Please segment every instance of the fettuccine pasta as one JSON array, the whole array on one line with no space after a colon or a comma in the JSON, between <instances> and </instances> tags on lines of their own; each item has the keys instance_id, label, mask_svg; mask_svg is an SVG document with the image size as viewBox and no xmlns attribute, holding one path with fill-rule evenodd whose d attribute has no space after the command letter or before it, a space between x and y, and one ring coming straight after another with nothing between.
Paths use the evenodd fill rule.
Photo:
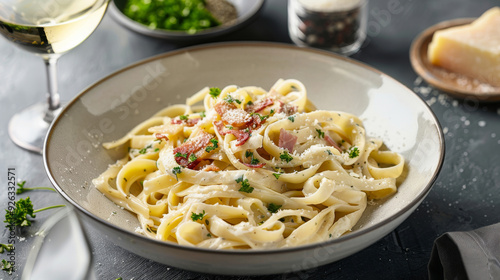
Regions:
<instances>
[{"instance_id":1,"label":"fettuccine pasta","mask_svg":"<svg viewBox=\"0 0 500 280\"><path fill-rule=\"evenodd\" d=\"M156 239L188 246L217 249L261 249L297 246L337 238L349 232L361 217L369 200L387 197L397 191L396 180L403 172L404 158L397 153L382 149L383 141L366 137L362 122L358 117L344 112L317 110L308 99L304 85L298 79L278 80L269 91L253 86L243 87L205 88L186 100L186 104L169 106L137 126L119 140L103 144L106 149L128 146L129 151L126 158L119 160L93 181L97 189L117 204L136 214L141 225L143 234Z\"/></svg>"}]
</instances>

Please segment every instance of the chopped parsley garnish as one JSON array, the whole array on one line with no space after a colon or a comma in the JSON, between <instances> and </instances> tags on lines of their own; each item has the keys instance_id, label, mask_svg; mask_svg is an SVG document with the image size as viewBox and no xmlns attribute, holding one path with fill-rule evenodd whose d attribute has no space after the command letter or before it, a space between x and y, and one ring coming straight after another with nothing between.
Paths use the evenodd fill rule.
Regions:
<instances>
[{"instance_id":1,"label":"chopped parsley garnish","mask_svg":"<svg viewBox=\"0 0 500 280\"><path fill-rule=\"evenodd\" d=\"M178 151L175 155L175 157L187 158L187 153L185 154L183 154L179 152Z\"/></svg>"},{"instance_id":2,"label":"chopped parsley garnish","mask_svg":"<svg viewBox=\"0 0 500 280\"><path fill-rule=\"evenodd\" d=\"M200 113L199 111L199 115L203 118L207 116L206 115L205 111L201 111Z\"/></svg>"},{"instance_id":3,"label":"chopped parsley garnish","mask_svg":"<svg viewBox=\"0 0 500 280\"><path fill-rule=\"evenodd\" d=\"M216 98L220 95L221 91L221 89L216 87L211 87L213 88L210 88L209 94L214 98Z\"/></svg>"},{"instance_id":4,"label":"chopped parsley garnish","mask_svg":"<svg viewBox=\"0 0 500 280\"><path fill-rule=\"evenodd\" d=\"M325 136L323 131L320 129L316 129L317 133L318 133L318 137L320 138L324 138L324 136Z\"/></svg>"},{"instance_id":5,"label":"chopped parsley garnish","mask_svg":"<svg viewBox=\"0 0 500 280\"><path fill-rule=\"evenodd\" d=\"M241 101L237 99L235 99L230 95L228 95L225 99L224 97L224 101L228 102L226 103L231 103L235 102L239 104L241 104Z\"/></svg>"},{"instance_id":6,"label":"chopped parsley garnish","mask_svg":"<svg viewBox=\"0 0 500 280\"><path fill-rule=\"evenodd\" d=\"M348 151L349 153L349 158L354 158L359 156L359 149L355 146L351 146L353 147L350 147Z\"/></svg>"},{"instance_id":7,"label":"chopped parsley garnish","mask_svg":"<svg viewBox=\"0 0 500 280\"><path fill-rule=\"evenodd\" d=\"M181 120L188 120L188 116L186 115L180 115L179 118Z\"/></svg>"},{"instance_id":8,"label":"chopped parsley garnish","mask_svg":"<svg viewBox=\"0 0 500 280\"><path fill-rule=\"evenodd\" d=\"M293 116L289 116L288 119L289 120L292 122L294 122L295 118L295 116L291 115Z\"/></svg>"},{"instance_id":9,"label":"chopped parsley garnish","mask_svg":"<svg viewBox=\"0 0 500 280\"><path fill-rule=\"evenodd\" d=\"M329 155L333 155L333 154L330 150L326 150L327 154Z\"/></svg>"},{"instance_id":10,"label":"chopped parsley garnish","mask_svg":"<svg viewBox=\"0 0 500 280\"><path fill-rule=\"evenodd\" d=\"M180 166L176 166L178 167L174 167L172 170L172 173L175 175L176 179L177 181L178 179L177 175L181 173L182 171Z\"/></svg>"},{"instance_id":11,"label":"chopped parsley garnish","mask_svg":"<svg viewBox=\"0 0 500 280\"><path fill-rule=\"evenodd\" d=\"M203 220L205 214L205 210L202 211L204 212L197 214L193 212L192 211L191 218L194 221L200 220Z\"/></svg>"},{"instance_id":12,"label":"chopped parsley garnish","mask_svg":"<svg viewBox=\"0 0 500 280\"><path fill-rule=\"evenodd\" d=\"M293 157L287 152L289 151L284 151L284 152L280 154L280 159L283 161L287 162L287 163L293 160Z\"/></svg>"},{"instance_id":13,"label":"chopped parsley garnish","mask_svg":"<svg viewBox=\"0 0 500 280\"><path fill-rule=\"evenodd\" d=\"M151 144L149 145L144 148L140 150L139 151L140 154L144 154L148 151L146 150L153 147L152 146Z\"/></svg>"},{"instance_id":14,"label":"chopped parsley garnish","mask_svg":"<svg viewBox=\"0 0 500 280\"><path fill-rule=\"evenodd\" d=\"M259 164L260 163L259 159L253 157L253 154L251 160L250 164L255 165Z\"/></svg>"},{"instance_id":15,"label":"chopped parsley garnish","mask_svg":"<svg viewBox=\"0 0 500 280\"><path fill-rule=\"evenodd\" d=\"M279 173L273 173L273 175L276 179L280 179L278 178L282 175Z\"/></svg>"},{"instance_id":16,"label":"chopped parsley garnish","mask_svg":"<svg viewBox=\"0 0 500 280\"><path fill-rule=\"evenodd\" d=\"M246 105L250 106L254 104L253 103L252 101L248 101Z\"/></svg>"},{"instance_id":17,"label":"chopped parsley garnish","mask_svg":"<svg viewBox=\"0 0 500 280\"><path fill-rule=\"evenodd\" d=\"M153 151L157 152L161 149L157 148L154 148L156 149Z\"/></svg>"},{"instance_id":18,"label":"chopped parsley garnish","mask_svg":"<svg viewBox=\"0 0 500 280\"><path fill-rule=\"evenodd\" d=\"M190 155L188 160L190 161L188 162L193 162L197 160L197 156L194 154L192 154Z\"/></svg>"},{"instance_id":19,"label":"chopped parsley garnish","mask_svg":"<svg viewBox=\"0 0 500 280\"><path fill-rule=\"evenodd\" d=\"M253 152L247 151L245 153L245 157L248 158L250 157L251 158L250 163L252 165L256 165L260 163L260 161L256 158L254 158L254 156Z\"/></svg>"},{"instance_id":20,"label":"chopped parsley garnish","mask_svg":"<svg viewBox=\"0 0 500 280\"><path fill-rule=\"evenodd\" d=\"M252 193L254 189L255 188L251 187L248 181L248 179L244 179L243 175L242 177L239 178L235 180L237 183L241 184L241 188L238 190L241 192Z\"/></svg>"},{"instance_id":21,"label":"chopped parsley garnish","mask_svg":"<svg viewBox=\"0 0 500 280\"><path fill-rule=\"evenodd\" d=\"M230 129L228 130L233 130L233 126L229 125L226 126L226 128Z\"/></svg>"},{"instance_id":22,"label":"chopped parsley garnish","mask_svg":"<svg viewBox=\"0 0 500 280\"><path fill-rule=\"evenodd\" d=\"M218 149L218 140L215 138L213 138L209 141L214 145L212 146L207 146L205 149L206 152L211 152L211 151L216 149L217 147Z\"/></svg>"},{"instance_id":23,"label":"chopped parsley garnish","mask_svg":"<svg viewBox=\"0 0 500 280\"><path fill-rule=\"evenodd\" d=\"M275 213L283 206L281 205L277 205L273 203L270 203L267 208L269 212L274 213Z\"/></svg>"}]
</instances>

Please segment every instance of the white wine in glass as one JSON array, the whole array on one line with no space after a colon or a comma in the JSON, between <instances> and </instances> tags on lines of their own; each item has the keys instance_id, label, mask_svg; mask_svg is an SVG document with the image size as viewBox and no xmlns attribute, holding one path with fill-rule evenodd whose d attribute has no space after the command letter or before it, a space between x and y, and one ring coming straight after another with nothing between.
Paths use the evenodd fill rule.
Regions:
<instances>
[{"instance_id":1,"label":"white wine in glass","mask_svg":"<svg viewBox=\"0 0 500 280\"><path fill-rule=\"evenodd\" d=\"M14 142L21 147L31 151L42 153L43 142L50 124L61 109L60 99L57 88L56 67L57 60L61 55L77 46L90 36L102 20L108 5L108 0L0 0L0 34L18 46L39 56L44 60L47 72L47 84L48 88L47 101L29 107L14 115L9 122L9 135Z\"/></svg>"}]
</instances>

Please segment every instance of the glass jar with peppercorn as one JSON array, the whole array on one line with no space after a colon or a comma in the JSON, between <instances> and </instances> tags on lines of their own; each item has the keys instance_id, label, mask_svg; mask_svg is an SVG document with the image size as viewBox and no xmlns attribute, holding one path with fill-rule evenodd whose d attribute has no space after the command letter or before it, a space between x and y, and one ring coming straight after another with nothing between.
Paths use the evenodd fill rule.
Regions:
<instances>
[{"instance_id":1,"label":"glass jar with peppercorn","mask_svg":"<svg viewBox=\"0 0 500 280\"><path fill-rule=\"evenodd\" d=\"M358 51L366 38L367 12L367 0L289 0L288 5L288 25L290 37L294 43L300 46L309 46L333 51L345 55L350 55Z\"/></svg>"}]
</instances>

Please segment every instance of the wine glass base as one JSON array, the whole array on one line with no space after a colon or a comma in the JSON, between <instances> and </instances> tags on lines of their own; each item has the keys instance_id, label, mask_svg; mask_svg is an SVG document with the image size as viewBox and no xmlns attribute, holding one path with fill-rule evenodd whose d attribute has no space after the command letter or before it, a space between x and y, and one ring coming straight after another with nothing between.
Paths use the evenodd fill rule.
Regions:
<instances>
[{"instance_id":1,"label":"wine glass base","mask_svg":"<svg viewBox=\"0 0 500 280\"><path fill-rule=\"evenodd\" d=\"M33 105L14 115L10 120L8 130L11 140L17 145L24 149L40 154L42 154L44 142L50 123L45 120L47 111L47 104L43 103L38 103Z\"/></svg>"}]
</instances>

